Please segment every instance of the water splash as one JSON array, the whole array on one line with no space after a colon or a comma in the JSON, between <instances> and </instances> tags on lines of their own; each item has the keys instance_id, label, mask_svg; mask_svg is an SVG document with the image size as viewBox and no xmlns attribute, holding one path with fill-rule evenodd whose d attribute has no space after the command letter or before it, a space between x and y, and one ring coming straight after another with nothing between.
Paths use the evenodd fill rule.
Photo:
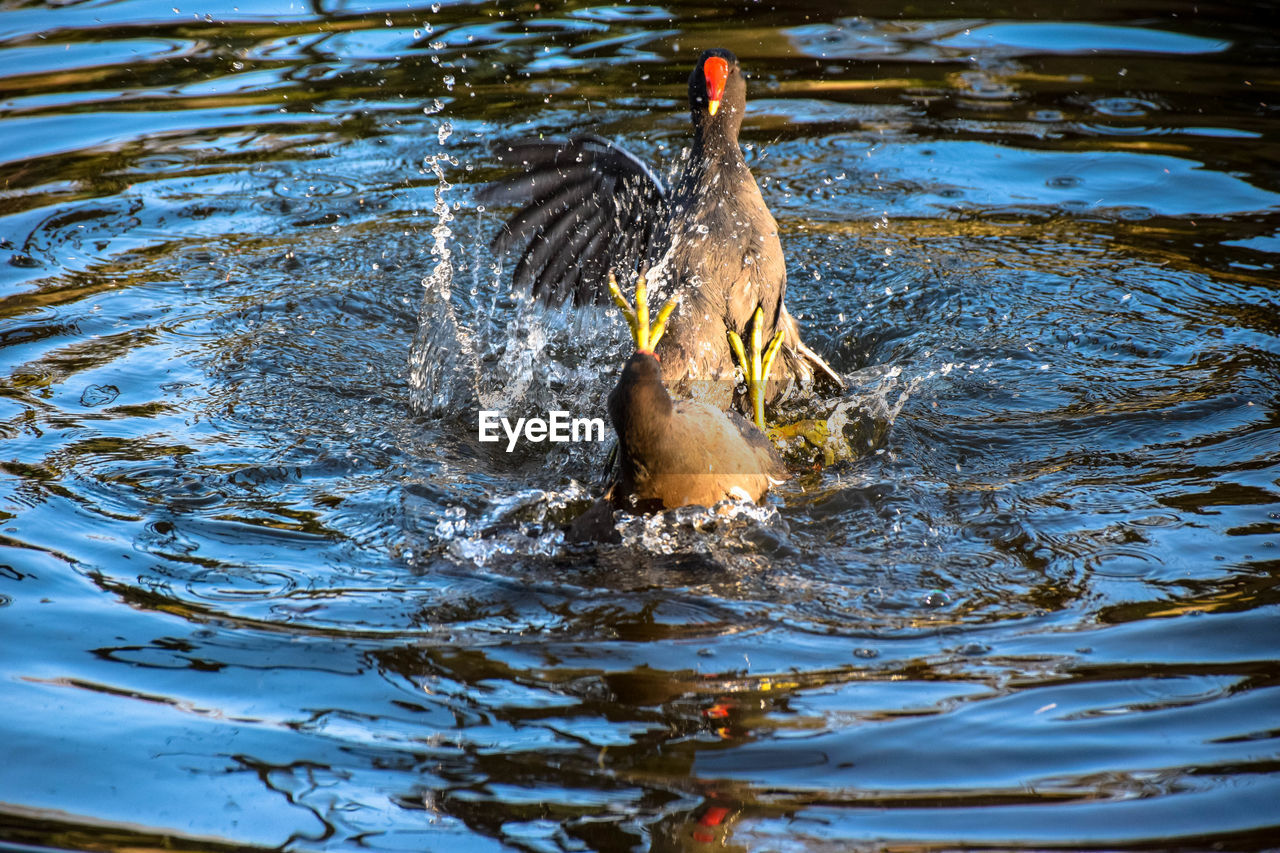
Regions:
<instances>
[{"instance_id":1,"label":"water splash","mask_svg":"<svg viewBox=\"0 0 1280 853\"><path fill-rule=\"evenodd\" d=\"M540 415L557 408L580 415L599 416L621 360L625 329L611 311L547 308L525 290L511 291L505 286L502 259L490 256L488 245L490 218L480 206L473 211L446 196L452 188L445 171L460 166L458 159L442 151L423 161L436 180L433 210L436 216L431 253L438 261L424 281L417 330L409 360L411 406L416 412L433 417L473 418L479 409L496 410L514 417ZM447 120L437 128L443 146L454 130ZM571 462L581 463L580 453ZM568 470L555 462L551 467Z\"/></svg>"},{"instance_id":2,"label":"water splash","mask_svg":"<svg viewBox=\"0 0 1280 853\"><path fill-rule=\"evenodd\" d=\"M551 491L528 489L500 498L487 508L468 526L456 524L436 525L434 542L443 554L465 565L492 566L510 558L553 557L563 548L564 536L560 528L590 503L591 495L587 487L572 480L565 489Z\"/></svg>"},{"instance_id":3,"label":"water splash","mask_svg":"<svg viewBox=\"0 0 1280 853\"><path fill-rule=\"evenodd\" d=\"M770 431L776 445L790 465L800 469L813 466L826 467L853 461L879 451L899 414L910 398L928 377L904 378L902 367L893 365L876 365L843 376L848 390L837 397L824 398L816 397L783 403L777 412L779 425Z\"/></svg>"},{"instance_id":4,"label":"water splash","mask_svg":"<svg viewBox=\"0 0 1280 853\"><path fill-rule=\"evenodd\" d=\"M473 400L476 395L476 363L471 332L459 322L453 291L454 270L450 243L453 233L450 224L454 218L445 194L453 187L444 174L445 165L458 166L456 159L442 151L427 158L424 163L436 179L433 208L437 221L431 232L433 240L431 254L438 260L432 271L423 281L423 297L418 316L418 328L409 358L410 400L415 411L437 417L458 409L467 400ZM446 121L438 128L438 138L442 146L452 132L452 125Z\"/></svg>"},{"instance_id":5,"label":"water splash","mask_svg":"<svg viewBox=\"0 0 1280 853\"><path fill-rule=\"evenodd\" d=\"M780 543L787 538L787 526L776 506L771 503L758 504L729 500L712 507L687 506L648 515L621 515L616 524L623 546L661 555L694 554L719 558L731 557L734 563L750 562L760 556L762 539Z\"/></svg>"}]
</instances>

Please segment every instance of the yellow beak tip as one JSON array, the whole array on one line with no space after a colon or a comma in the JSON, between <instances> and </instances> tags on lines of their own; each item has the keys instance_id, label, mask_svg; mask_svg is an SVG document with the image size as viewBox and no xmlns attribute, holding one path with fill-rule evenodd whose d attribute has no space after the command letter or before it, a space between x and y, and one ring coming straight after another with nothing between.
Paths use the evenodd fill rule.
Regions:
<instances>
[{"instance_id":1,"label":"yellow beak tip","mask_svg":"<svg viewBox=\"0 0 1280 853\"><path fill-rule=\"evenodd\" d=\"M719 108L720 104L720 100L710 100L708 103L708 111L710 115L714 116L717 112Z\"/></svg>"}]
</instances>

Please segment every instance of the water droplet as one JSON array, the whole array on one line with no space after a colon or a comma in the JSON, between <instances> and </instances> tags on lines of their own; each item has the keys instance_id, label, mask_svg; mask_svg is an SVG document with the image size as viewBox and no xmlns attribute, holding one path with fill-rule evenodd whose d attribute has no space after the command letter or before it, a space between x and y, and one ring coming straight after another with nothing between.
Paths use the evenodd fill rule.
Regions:
<instances>
[{"instance_id":1,"label":"water droplet","mask_svg":"<svg viewBox=\"0 0 1280 853\"><path fill-rule=\"evenodd\" d=\"M923 596L921 602L924 606L932 608L941 608L949 606L952 602L949 596L944 590L935 589Z\"/></svg>"}]
</instances>

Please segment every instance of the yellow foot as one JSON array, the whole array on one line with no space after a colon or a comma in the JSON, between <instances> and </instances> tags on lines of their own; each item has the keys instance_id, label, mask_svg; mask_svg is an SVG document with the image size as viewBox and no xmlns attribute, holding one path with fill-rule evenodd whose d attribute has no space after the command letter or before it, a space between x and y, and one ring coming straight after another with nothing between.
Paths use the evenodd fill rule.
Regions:
<instances>
[{"instance_id":1,"label":"yellow foot","mask_svg":"<svg viewBox=\"0 0 1280 853\"><path fill-rule=\"evenodd\" d=\"M763 431L764 427L764 395L769 374L774 360L783 342L783 332L780 327L762 352L762 331L764 320L764 309L758 306L753 316L751 327L751 351L749 359L740 336L732 328L727 333L730 345L743 371L752 405L754 423Z\"/></svg>"},{"instance_id":2,"label":"yellow foot","mask_svg":"<svg viewBox=\"0 0 1280 853\"><path fill-rule=\"evenodd\" d=\"M611 295L626 319L638 351L652 353L664 333L668 319L678 303L678 299L674 297L668 300L660 310L652 327L649 322L648 294L646 278L643 274L637 279L634 310L620 290L613 272L609 271L608 286Z\"/></svg>"},{"instance_id":3,"label":"yellow foot","mask_svg":"<svg viewBox=\"0 0 1280 853\"><path fill-rule=\"evenodd\" d=\"M765 431L770 441L781 449L785 446L792 446L794 451L804 445L789 445L793 439L799 438L822 453L822 467L826 467L836 462L836 454L832 447L831 440L832 436L830 425L827 420L817 419L805 419L791 423L775 426Z\"/></svg>"},{"instance_id":4,"label":"yellow foot","mask_svg":"<svg viewBox=\"0 0 1280 853\"><path fill-rule=\"evenodd\" d=\"M787 424L779 425L766 430L766 434L773 442L782 441L798 437L803 438L813 446L820 447L827 441L830 431L827 421L814 419L806 419Z\"/></svg>"}]
</instances>

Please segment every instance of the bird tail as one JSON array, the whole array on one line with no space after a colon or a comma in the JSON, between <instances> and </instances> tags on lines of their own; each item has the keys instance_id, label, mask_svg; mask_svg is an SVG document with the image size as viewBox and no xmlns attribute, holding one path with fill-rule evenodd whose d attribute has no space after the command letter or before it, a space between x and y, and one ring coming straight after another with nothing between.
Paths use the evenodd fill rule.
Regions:
<instances>
[{"instance_id":1,"label":"bird tail","mask_svg":"<svg viewBox=\"0 0 1280 853\"><path fill-rule=\"evenodd\" d=\"M814 368L817 374L832 382L839 389L843 390L845 386L843 379L815 352L802 341L797 341L795 348L798 354Z\"/></svg>"},{"instance_id":2,"label":"bird tail","mask_svg":"<svg viewBox=\"0 0 1280 853\"><path fill-rule=\"evenodd\" d=\"M789 364L804 385L818 377L832 384L839 390L844 390L845 384L841 376L826 363L824 359L804 343L800 335L798 324L790 315L784 304L780 304L780 322L786 332L786 353Z\"/></svg>"}]
</instances>

